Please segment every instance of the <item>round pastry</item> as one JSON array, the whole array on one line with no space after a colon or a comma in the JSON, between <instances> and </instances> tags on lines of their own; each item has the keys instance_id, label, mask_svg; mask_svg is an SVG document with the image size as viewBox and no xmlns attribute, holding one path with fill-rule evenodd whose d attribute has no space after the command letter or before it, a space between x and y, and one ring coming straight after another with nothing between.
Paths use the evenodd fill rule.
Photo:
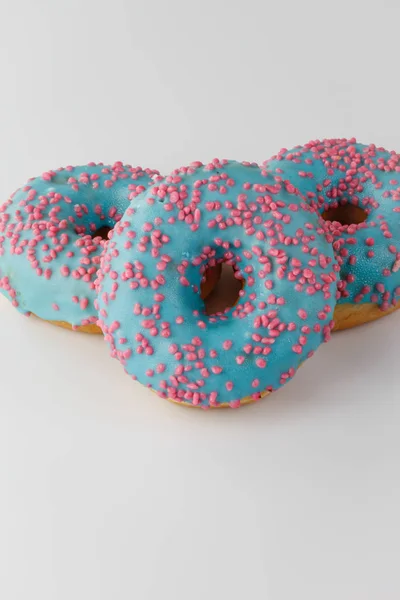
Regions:
<instances>
[{"instance_id":1,"label":"round pastry","mask_svg":"<svg viewBox=\"0 0 400 600\"><path fill-rule=\"evenodd\" d=\"M289 151L285 149L264 164L266 171L276 176L278 180L297 188L319 212L325 221L340 268L339 297L334 316L335 330L345 329L377 319L396 310L400 305L400 155L372 145L360 144L354 139L333 139L312 141L304 146L298 146Z\"/></svg>"},{"instance_id":2,"label":"round pastry","mask_svg":"<svg viewBox=\"0 0 400 600\"><path fill-rule=\"evenodd\" d=\"M121 362L128 374L163 397L185 405L203 407L235 407L256 400L287 382L306 359L330 336L333 311L336 301L337 270L332 247L327 241L317 215L293 187L277 183L254 164L215 160L206 166L199 163L175 171L163 181L155 184L133 202L114 229L102 258L97 280L99 323L111 348L111 354ZM235 308L207 316L199 292L199 284L206 268L224 262L233 266L237 277L245 281Z\"/></svg>"},{"instance_id":3,"label":"round pastry","mask_svg":"<svg viewBox=\"0 0 400 600\"><path fill-rule=\"evenodd\" d=\"M96 324L98 316L94 308L95 290L94 281L108 233L119 220L132 199L145 189L159 172L116 162L113 166L91 163L85 166L63 168L45 173L39 177L31 179L0 207L0 290L20 312L27 314L33 314L56 325L91 333L101 333Z\"/></svg>"}]
</instances>

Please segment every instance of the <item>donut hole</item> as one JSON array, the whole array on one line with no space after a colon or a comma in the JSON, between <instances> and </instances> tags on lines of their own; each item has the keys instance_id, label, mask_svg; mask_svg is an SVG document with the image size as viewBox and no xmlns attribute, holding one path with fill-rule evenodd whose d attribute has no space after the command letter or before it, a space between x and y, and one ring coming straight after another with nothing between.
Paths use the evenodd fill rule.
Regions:
<instances>
[{"instance_id":1,"label":"donut hole","mask_svg":"<svg viewBox=\"0 0 400 600\"><path fill-rule=\"evenodd\" d=\"M91 235L92 238L100 237L104 240L108 240L108 234L111 230L112 228L108 226L104 225L94 231Z\"/></svg>"},{"instance_id":2,"label":"donut hole","mask_svg":"<svg viewBox=\"0 0 400 600\"><path fill-rule=\"evenodd\" d=\"M342 225L350 225L355 224L355 225L365 222L369 214L362 208L356 205L351 204L347 203L348 204L340 204L334 207L330 207L322 213L322 218L326 221L334 222L338 222Z\"/></svg>"},{"instance_id":3,"label":"donut hole","mask_svg":"<svg viewBox=\"0 0 400 600\"><path fill-rule=\"evenodd\" d=\"M237 278L235 267L226 263L222 263L221 275L216 285L212 291L204 300L205 313L210 316L218 314L230 309L238 302L240 293L243 288L244 284L243 280ZM205 274L207 276L207 270Z\"/></svg>"}]
</instances>

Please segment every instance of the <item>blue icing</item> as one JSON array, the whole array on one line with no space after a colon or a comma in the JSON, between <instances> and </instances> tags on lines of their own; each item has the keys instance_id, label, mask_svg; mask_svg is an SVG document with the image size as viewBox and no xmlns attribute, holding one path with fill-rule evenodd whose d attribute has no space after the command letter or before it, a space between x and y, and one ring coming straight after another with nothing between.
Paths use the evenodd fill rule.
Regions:
<instances>
[{"instance_id":1,"label":"blue icing","mask_svg":"<svg viewBox=\"0 0 400 600\"><path fill-rule=\"evenodd\" d=\"M94 284L102 250L106 242L101 237L91 238L97 230L105 227L112 228L128 206L129 202L152 181L151 177L159 172L135 168L118 162L111 166L91 163L85 166L69 167L45 173L41 176L30 180L0 207L0 290L22 313L33 313L46 320L64 321L76 326L97 322L97 315L93 305L96 296Z\"/></svg>"},{"instance_id":2,"label":"blue icing","mask_svg":"<svg viewBox=\"0 0 400 600\"><path fill-rule=\"evenodd\" d=\"M177 171L136 198L115 228L102 262L98 283L99 322L111 347L112 355L120 360L129 374L164 397L203 407L225 404L237 406L242 398L252 395L256 400L264 391L278 388L291 378L300 364L317 349L323 340L329 338L336 291L336 265L331 244L326 239L317 215L296 191L289 191L262 172L258 166L227 161L216 161L204 167L199 162ZM207 316L198 291L205 267L218 261L231 262L246 281L238 304L221 315Z\"/></svg>"},{"instance_id":3,"label":"blue icing","mask_svg":"<svg viewBox=\"0 0 400 600\"><path fill-rule=\"evenodd\" d=\"M289 151L285 149L264 164L268 172L291 183L308 197L309 201L323 214L327 209L341 205L351 204L362 208L367 214L366 220L358 225L347 225L341 226L337 223L327 222L328 229L332 236L335 252L341 266L339 289L341 293L338 303L377 303L384 311L397 302L400 295L400 254L398 241L400 234L400 159L398 154L375 146L358 143L353 139L313 141L303 146L298 146Z\"/></svg>"}]
</instances>

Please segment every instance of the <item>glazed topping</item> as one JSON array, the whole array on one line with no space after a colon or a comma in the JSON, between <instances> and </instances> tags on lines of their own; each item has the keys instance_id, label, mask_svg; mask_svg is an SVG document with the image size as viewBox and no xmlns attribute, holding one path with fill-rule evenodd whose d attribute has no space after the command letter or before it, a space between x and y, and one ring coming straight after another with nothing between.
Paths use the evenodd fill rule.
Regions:
<instances>
[{"instance_id":1,"label":"glazed topping","mask_svg":"<svg viewBox=\"0 0 400 600\"><path fill-rule=\"evenodd\" d=\"M244 397L260 398L263 392L279 387L291 378L300 364L315 351L321 342L330 337L338 268L317 216L293 186L284 184L277 178L266 174L255 164L215 160L206 166L196 163L177 170L136 199L116 226L103 256L98 281L99 322L111 347L112 355L120 360L129 374L161 395L180 402L205 407L226 404L236 407ZM236 276L245 281L237 306L217 315L207 316L198 291L205 268L221 262L233 265Z\"/></svg>"},{"instance_id":2,"label":"glazed topping","mask_svg":"<svg viewBox=\"0 0 400 600\"><path fill-rule=\"evenodd\" d=\"M337 259L341 266L339 288L340 296L339 303L378 303L384 311L396 304L400 296L400 155L372 145L359 144L354 138L349 140L345 139L317 140L290 150L284 149L263 164L266 171L299 189L324 217Z\"/></svg>"},{"instance_id":3,"label":"glazed topping","mask_svg":"<svg viewBox=\"0 0 400 600\"><path fill-rule=\"evenodd\" d=\"M30 180L0 207L0 289L20 311L28 314L32 312L43 319L65 321L76 326L96 322L97 317L93 304L95 297L94 282L108 231L118 222L131 200L144 190L158 172L117 162L111 166L93 163L79 167L68 167L46 172L41 176Z\"/></svg>"}]
</instances>

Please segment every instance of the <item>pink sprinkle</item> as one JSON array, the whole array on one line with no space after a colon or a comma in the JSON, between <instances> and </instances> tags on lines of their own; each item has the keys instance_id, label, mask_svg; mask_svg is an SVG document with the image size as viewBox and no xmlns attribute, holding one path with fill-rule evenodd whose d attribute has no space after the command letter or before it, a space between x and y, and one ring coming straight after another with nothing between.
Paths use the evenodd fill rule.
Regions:
<instances>
[{"instance_id":1,"label":"pink sprinkle","mask_svg":"<svg viewBox=\"0 0 400 600\"><path fill-rule=\"evenodd\" d=\"M216 406L217 404L217 396L218 396L217 392L211 392L209 396L209 404L212 406Z\"/></svg>"},{"instance_id":2,"label":"pink sprinkle","mask_svg":"<svg viewBox=\"0 0 400 600\"><path fill-rule=\"evenodd\" d=\"M392 270L393 272L397 272L400 268L400 259L397 259L394 264Z\"/></svg>"}]
</instances>

